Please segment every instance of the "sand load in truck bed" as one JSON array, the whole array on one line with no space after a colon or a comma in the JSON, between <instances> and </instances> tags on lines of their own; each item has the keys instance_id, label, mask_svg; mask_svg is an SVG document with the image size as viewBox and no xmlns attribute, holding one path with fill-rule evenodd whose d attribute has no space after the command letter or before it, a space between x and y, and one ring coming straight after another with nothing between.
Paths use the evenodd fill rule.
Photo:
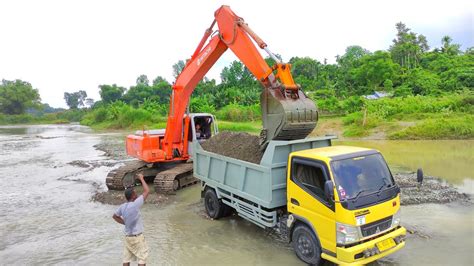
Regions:
<instances>
[{"instance_id":1,"label":"sand load in truck bed","mask_svg":"<svg viewBox=\"0 0 474 266\"><path fill-rule=\"evenodd\" d=\"M257 164L259 164L263 155L263 151L260 151L259 138L258 136L251 135L247 133L239 132L221 132L208 140L202 144L202 148L207 151L215 153L237 159Z\"/></svg>"}]
</instances>

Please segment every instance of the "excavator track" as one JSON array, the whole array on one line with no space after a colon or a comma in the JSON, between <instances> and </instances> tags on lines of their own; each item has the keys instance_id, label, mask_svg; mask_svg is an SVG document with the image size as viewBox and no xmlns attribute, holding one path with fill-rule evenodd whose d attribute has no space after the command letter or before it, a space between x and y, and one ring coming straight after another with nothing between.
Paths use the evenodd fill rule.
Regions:
<instances>
[{"instance_id":1,"label":"excavator track","mask_svg":"<svg viewBox=\"0 0 474 266\"><path fill-rule=\"evenodd\" d=\"M166 170L159 172L156 176L154 180L154 185L156 193L165 193L163 194L171 193L183 187L197 183L198 180L193 176L193 165L190 161L186 163L180 163Z\"/></svg>"},{"instance_id":2,"label":"excavator track","mask_svg":"<svg viewBox=\"0 0 474 266\"><path fill-rule=\"evenodd\" d=\"M116 169L109 172L106 178L106 184L109 190L123 190L127 187L132 187L135 183L135 175L139 172L143 173L145 179L149 182L155 177L157 173L164 169L159 165L148 164L145 162L137 160L127 162L122 166Z\"/></svg>"},{"instance_id":3,"label":"excavator track","mask_svg":"<svg viewBox=\"0 0 474 266\"><path fill-rule=\"evenodd\" d=\"M106 184L109 190L124 190L125 186L129 186L133 184L133 177L137 172L146 167L146 162L135 160L137 161L133 161L125 162L125 165L122 166L109 172L106 178Z\"/></svg>"}]
</instances>

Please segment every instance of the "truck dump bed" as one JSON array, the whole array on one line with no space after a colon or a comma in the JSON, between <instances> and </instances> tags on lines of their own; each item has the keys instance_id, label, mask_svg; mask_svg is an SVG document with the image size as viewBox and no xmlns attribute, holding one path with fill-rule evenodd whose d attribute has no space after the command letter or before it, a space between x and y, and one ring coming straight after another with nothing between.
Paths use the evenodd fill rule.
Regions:
<instances>
[{"instance_id":1,"label":"truck dump bed","mask_svg":"<svg viewBox=\"0 0 474 266\"><path fill-rule=\"evenodd\" d=\"M274 226L276 222L276 209L286 205L286 176L288 156L291 152L322 147L331 146L331 139L335 139L334 135L329 137L312 138L288 141L270 141L264 153L260 164L256 164L240 160L214 153L206 151L197 143L194 144L193 164L194 176L207 185L215 189L218 196L223 199L223 202L237 210L238 214L261 226Z\"/></svg>"}]
</instances>

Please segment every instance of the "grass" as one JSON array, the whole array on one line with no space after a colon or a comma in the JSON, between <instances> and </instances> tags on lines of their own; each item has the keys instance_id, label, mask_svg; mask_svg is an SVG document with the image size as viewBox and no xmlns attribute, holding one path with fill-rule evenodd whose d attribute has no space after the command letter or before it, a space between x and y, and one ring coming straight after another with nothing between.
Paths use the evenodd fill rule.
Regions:
<instances>
[{"instance_id":1,"label":"grass","mask_svg":"<svg viewBox=\"0 0 474 266\"><path fill-rule=\"evenodd\" d=\"M35 116L30 114L12 115L6 115L0 114L0 125L4 125L21 124L25 125L44 124L66 124L72 122L69 119L52 114L48 114L39 116Z\"/></svg>"},{"instance_id":2,"label":"grass","mask_svg":"<svg viewBox=\"0 0 474 266\"><path fill-rule=\"evenodd\" d=\"M262 121L242 122L222 121L218 121L219 132L220 131L233 131L246 132L255 134L259 134L262 128Z\"/></svg>"},{"instance_id":3,"label":"grass","mask_svg":"<svg viewBox=\"0 0 474 266\"><path fill-rule=\"evenodd\" d=\"M363 110L349 114L342 118L343 124L343 136L351 138L370 137L374 137L378 138L387 136L391 139L465 139L474 138L474 102L472 93L468 92L463 92L459 94L446 95L441 97L429 96L414 96L403 98L386 98L374 101L367 101Z\"/></svg>"},{"instance_id":4,"label":"grass","mask_svg":"<svg viewBox=\"0 0 474 266\"><path fill-rule=\"evenodd\" d=\"M474 138L474 115L465 115L463 116L459 116L425 120L413 126L389 134L389 139L470 139Z\"/></svg>"},{"instance_id":5,"label":"grass","mask_svg":"<svg viewBox=\"0 0 474 266\"><path fill-rule=\"evenodd\" d=\"M166 128L166 120L157 122L143 121L133 123L128 126L124 127L117 127L117 123L109 121L105 121L100 123L90 125L94 130L103 131L117 129L131 130L150 129L161 129ZM240 122L226 121L218 120L218 125L219 131L230 131L247 132L253 134L259 134L261 129L261 121L245 122Z\"/></svg>"}]
</instances>

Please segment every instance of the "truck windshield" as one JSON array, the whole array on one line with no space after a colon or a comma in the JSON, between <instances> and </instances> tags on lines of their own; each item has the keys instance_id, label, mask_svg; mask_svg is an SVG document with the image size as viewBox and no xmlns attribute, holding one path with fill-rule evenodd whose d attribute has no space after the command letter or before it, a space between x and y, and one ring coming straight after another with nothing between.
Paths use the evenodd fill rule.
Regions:
<instances>
[{"instance_id":1,"label":"truck windshield","mask_svg":"<svg viewBox=\"0 0 474 266\"><path fill-rule=\"evenodd\" d=\"M340 200L351 199L385 189L394 185L393 179L385 161L379 153L369 155L333 161L331 163L337 190L339 194Z\"/></svg>"}]
</instances>

